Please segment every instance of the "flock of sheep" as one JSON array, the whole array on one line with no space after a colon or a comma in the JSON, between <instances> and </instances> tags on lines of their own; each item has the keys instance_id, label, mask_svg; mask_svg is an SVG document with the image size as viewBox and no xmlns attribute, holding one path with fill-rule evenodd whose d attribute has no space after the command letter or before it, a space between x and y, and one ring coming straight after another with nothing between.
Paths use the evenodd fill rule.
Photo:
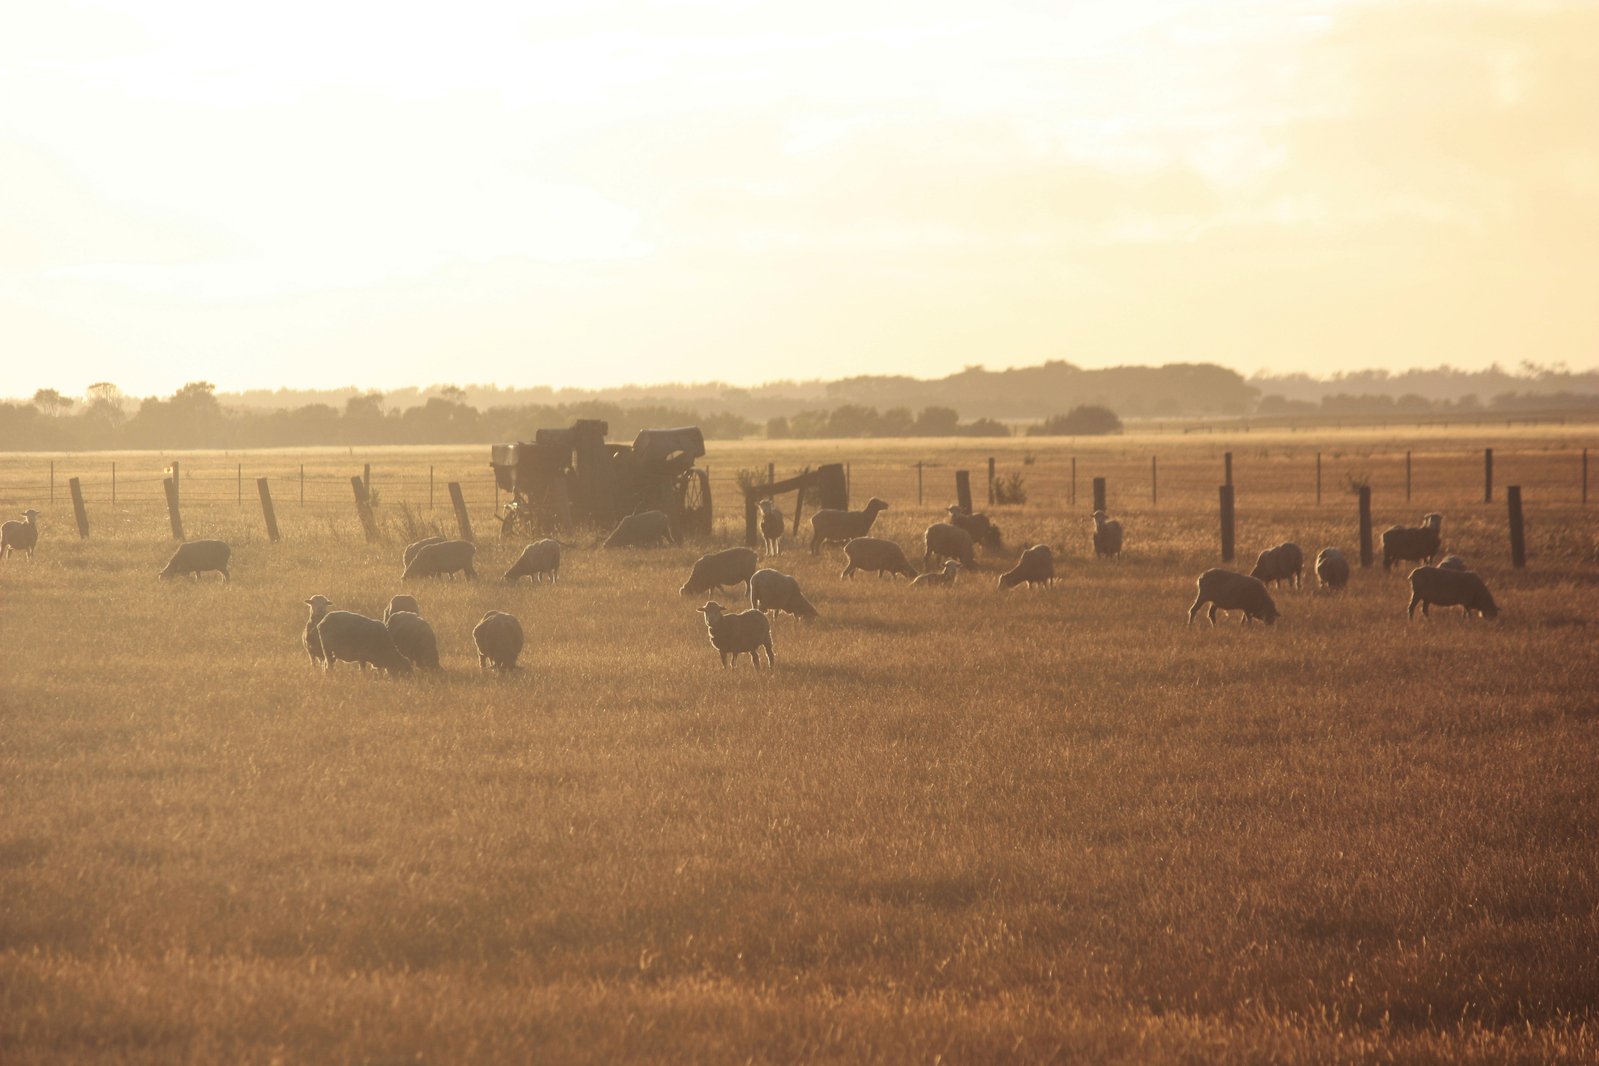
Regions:
<instances>
[{"instance_id":1,"label":"flock of sheep","mask_svg":"<svg viewBox=\"0 0 1599 1066\"><path fill-rule=\"evenodd\" d=\"M925 529L920 571L895 541L870 536L875 520L889 505L875 496L860 510L823 509L811 517L813 556L828 544L841 544L846 562L841 578L865 571L882 577L906 576L917 589L950 587L963 569L973 569L975 549L1002 550L1000 531L986 515L949 506L947 519ZM750 609L732 612L713 599L699 607L710 643L725 667L747 653L754 667L775 662L771 622L780 611L806 622L818 615L795 577L765 566L752 548L734 547L700 556L679 592L688 597L746 586ZM310 660L330 669L341 660L398 674L439 669L438 638L411 595L396 595L380 620L334 607L328 598L317 594L304 602L311 612L302 636ZM1420 608L1458 606L1491 620L1499 611L1483 580L1453 554L1432 565L1442 546L1442 515L1433 513L1417 527L1392 526L1381 534L1383 569L1405 561L1421 563L1408 575L1411 592L1407 618ZM1211 568L1199 576L1187 624L1204 608L1213 627L1218 611L1241 611L1243 625L1255 619L1270 625L1280 616L1268 587L1283 582L1301 586L1305 554L1291 541L1261 552L1250 574ZM474 543L429 536L404 548L402 579L476 577ZM480 668L514 670L525 640L519 620L506 612L488 611L472 630ZM157 576L163 579L217 572L229 581L230 547L221 540L197 540L181 544ZM605 548L655 546L677 542L666 514L650 511L626 516L602 543ZM558 582L562 544L552 538L529 544L503 575L504 581ZM1049 586L1055 578L1053 551L1040 543L1023 550L1014 566L997 577L997 588ZM28 509L21 520L0 525L0 559L24 551L31 560L38 541L37 511ZM1323 589L1343 589L1350 577L1350 563L1338 549L1327 546L1315 557L1314 572ZM1096 557L1114 558L1122 552L1123 530L1120 523L1096 509L1092 540ZM781 555L785 521L773 500L760 501L763 544L768 558Z\"/></svg>"}]
</instances>

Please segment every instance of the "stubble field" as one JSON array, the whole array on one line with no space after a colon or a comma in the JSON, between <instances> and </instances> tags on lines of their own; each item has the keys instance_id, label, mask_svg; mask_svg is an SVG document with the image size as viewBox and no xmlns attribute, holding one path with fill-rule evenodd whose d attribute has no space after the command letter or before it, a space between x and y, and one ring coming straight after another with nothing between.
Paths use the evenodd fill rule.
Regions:
<instances>
[{"instance_id":1,"label":"stubble field","mask_svg":"<svg viewBox=\"0 0 1599 1066\"><path fill-rule=\"evenodd\" d=\"M43 457L0 456L0 507L46 511L38 559L0 562L0 1057L7 1061L1081 1062L1594 1061L1599 1045L1599 561L1593 512L1578 505L1577 432L1507 430L1490 439L1453 433L1040 441L713 445L721 538L740 532L732 472L850 459L853 499L888 498L878 531L909 547L952 499L951 470L968 465L981 498L986 455L1027 482L1027 504L992 508L1009 547L947 593L911 593L903 581L841 580L838 551L814 558L792 541L776 565L800 578L823 618L776 623L777 670L720 669L681 581L706 544L622 554L572 547L556 587L498 582L518 547L493 537L485 449L184 455L187 533L234 543L234 581L155 582L172 545L149 479L170 456L58 456L57 504L41 505ZM1407 624L1404 574L1358 570L1346 594L1280 591L1278 626L1183 627L1196 574L1217 562L1214 496L1224 447L1235 452L1241 569L1277 540L1356 551L1350 476L1371 480L1379 527L1443 511L1446 544L1483 572L1504 611L1499 623L1466 623L1455 610ZM396 591L414 591L440 636L446 673L393 680L312 668L298 643L308 595L373 615ZM481 542L480 581L399 586L402 527L454 524L442 502L446 477L465 479ZM504 678L478 673L469 629L491 607L518 615L529 637L522 669ZM1502 501L1482 503L1481 446L1500 449L1499 483L1525 486L1532 561L1510 569ZM1124 559L1089 558L1088 479L1103 473L1129 533ZM1023 544L1055 544L1061 580L1053 590L996 593L994 579ZM367 545L349 505L348 475L370 460L388 542ZM284 542L268 544L251 494L253 475L272 476ZM63 480L84 471L94 535L77 539ZM301 463L335 487L300 509L289 486ZM122 479L117 506L87 474L116 459ZM1415 452L1413 501L1403 502L1404 449ZM1324 452L1324 501L1314 503L1312 456ZM437 468L439 510L425 510L427 467ZM1159 501L1151 501L1149 455L1159 455Z\"/></svg>"}]
</instances>

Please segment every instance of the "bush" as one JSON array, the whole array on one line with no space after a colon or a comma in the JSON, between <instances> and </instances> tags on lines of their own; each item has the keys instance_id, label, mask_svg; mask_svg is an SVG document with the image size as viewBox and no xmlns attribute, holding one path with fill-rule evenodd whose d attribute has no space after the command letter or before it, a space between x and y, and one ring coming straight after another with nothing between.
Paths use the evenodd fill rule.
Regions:
<instances>
[{"instance_id":1,"label":"bush","mask_svg":"<svg viewBox=\"0 0 1599 1066\"><path fill-rule=\"evenodd\" d=\"M1013 505L1025 503L1027 499L1027 494L1024 478L1019 472L996 477L994 488L994 502L999 505Z\"/></svg>"},{"instance_id":2,"label":"bush","mask_svg":"<svg viewBox=\"0 0 1599 1066\"><path fill-rule=\"evenodd\" d=\"M1086 436L1120 434L1123 428L1119 417L1107 407L1096 405L1079 405L1066 414L1051 416L1042 423L1028 428L1027 436Z\"/></svg>"}]
</instances>

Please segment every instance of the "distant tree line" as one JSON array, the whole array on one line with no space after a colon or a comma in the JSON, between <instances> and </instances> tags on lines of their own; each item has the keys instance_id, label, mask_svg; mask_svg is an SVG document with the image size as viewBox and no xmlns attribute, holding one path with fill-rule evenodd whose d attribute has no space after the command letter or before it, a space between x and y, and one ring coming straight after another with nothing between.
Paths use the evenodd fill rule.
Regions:
<instances>
[{"instance_id":1,"label":"distant tree line","mask_svg":"<svg viewBox=\"0 0 1599 1066\"><path fill-rule=\"evenodd\" d=\"M914 415L909 408L897 407L883 411L864 405L846 404L830 409L805 410L790 416L775 416L766 422L766 437L771 439L867 438L872 437L935 437L958 436L991 437L1010 435L1010 429L1003 423L986 418L962 424L956 409L940 406L929 406Z\"/></svg>"},{"instance_id":2,"label":"distant tree line","mask_svg":"<svg viewBox=\"0 0 1599 1066\"><path fill-rule=\"evenodd\" d=\"M1262 397L1255 412L1262 416L1328 415L1440 414L1509 413L1571 409L1578 410L1599 408L1599 395L1562 391L1553 393L1507 392L1494 396L1485 404L1473 393L1451 398L1430 398L1413 392L1396 396L1377 393L1340 393L1324 395L1317 401L1288 398L1277 393Z\"/></svg>"}]
</instances>

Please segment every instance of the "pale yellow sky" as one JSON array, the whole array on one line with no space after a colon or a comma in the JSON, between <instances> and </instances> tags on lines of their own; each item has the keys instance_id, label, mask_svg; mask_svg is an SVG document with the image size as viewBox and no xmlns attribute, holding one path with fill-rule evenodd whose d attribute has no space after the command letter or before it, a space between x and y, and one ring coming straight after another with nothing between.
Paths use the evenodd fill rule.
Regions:
<instances>
[{"instance_id":1,"label":"pale yellow sky","mask_svg":"<svg viewBox=\"0 0 1599 1066\"><path fill-rule=\"evenodd\" d=\"M137 396L208 378L222 388L453 383L588 385L716 378L740 383L861 373L943 374L970 363L1216 361L1245 371L1536 361L1599 366L1599 2L1292 0L1099 0L1079 3L611 2L404 4L6 1L0 60L0 396L111 380Z\"/></svg>"}]
</instances>

